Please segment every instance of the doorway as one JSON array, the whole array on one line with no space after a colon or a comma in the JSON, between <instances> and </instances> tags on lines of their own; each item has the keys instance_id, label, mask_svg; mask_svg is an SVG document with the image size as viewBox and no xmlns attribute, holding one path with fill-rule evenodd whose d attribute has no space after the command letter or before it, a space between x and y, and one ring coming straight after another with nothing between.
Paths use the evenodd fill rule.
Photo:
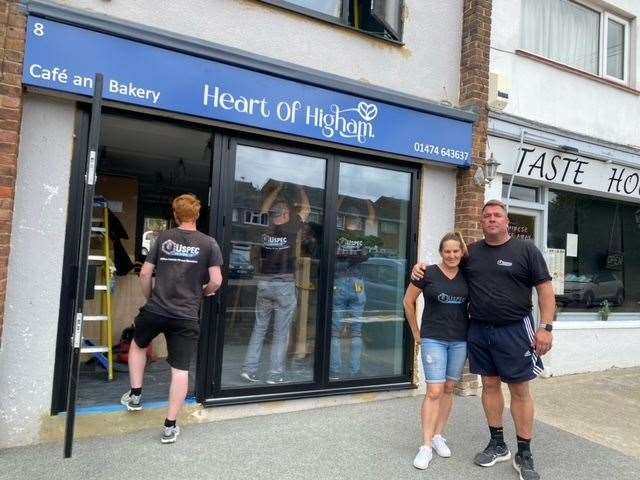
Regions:
<instances>
[{"instance_id":1,"label":"doorway","mask_svg":"<svg viewBox=\"0 0 640 480\"><path fill-rule=\"evenodd\" d=\"M532 241L544 255L545 250L541 224L542 224L542 211L510 206L508 215L509 217L509 233L511 237ZM532 298L534 322L538 323L540 317L539 312L538 298L536 289L533 289Z\"/></svg>"},{"instance_id":2,"label":"doorway","mask_svg":"<svg viewBox=\"0 0 640 480\"><path fill-rule=\"evenodd\" d=\"M171 205L173 198L184 193L194 193L202 203L198 227L201 232L210 233L210 203L213 133L203 128L113 112L103 113L90 248L88 293L84 305L83 340L85 349L94 348L95 352L82 354L77 401L79 409L118 405L120 396L129 388L128 350L132 337L133 320L146 300L140 287L138 275L141 266L160 231L175 227ZM149 351L144 384L145 402L166 401L170 377L170 367L166 361L167 351L164 336L159 336L153 342ZM190 370L190 395L194 394L196 360L194 356Z\"/></svg>"},{"instance_id":3,"label":"doorway","mask_svg":"<svg viewBox=\"0 0 640 480\"><path fill-rule=\"evenodd\" d=\"M174 227L171 200L182 193L194 193L203 203L197 230L215 237L222 249L224 282L219 294L202 302L200 346L191 366L189 394L206 404L317 394L329 390L349 392L410 387L413 354L403 313L402 298L408 277L408 268L416 259L419 167L409 164L383 162L373 156L341 156L323 148L235 135L197 125L166 121L151 117L108 111L103 114L95 198L108 207L110 221L109 247L114 259L118 249L122 265L112 265L113 275L108 287L112 300L111 340L113 347L113 378L109 380L103 357L83 354L77 405L81 408L105 407L119 408L119 398L128 388L127 347L134 318L144 301L137 274L159 231ZM170 374L163 337L154 340L144 383L145 402L166 402ZM64 412L64 358L58 356L53 412ZM85 322L84 337L96 346L105 344L105 330ZM98 317L102 312L102 292L86 300L84 315ZM59 351L64 351L64 320L69 321L67 293L63 287ZM73 266L66 263L62 281L69 288L73 281ZM99 285L105 273L98 267L93 270L94 285ZM74 230L71 222L66 235L72 250ZM97 255L102 247L97 238L92 253Z\"/></svg>"}]
</instances>

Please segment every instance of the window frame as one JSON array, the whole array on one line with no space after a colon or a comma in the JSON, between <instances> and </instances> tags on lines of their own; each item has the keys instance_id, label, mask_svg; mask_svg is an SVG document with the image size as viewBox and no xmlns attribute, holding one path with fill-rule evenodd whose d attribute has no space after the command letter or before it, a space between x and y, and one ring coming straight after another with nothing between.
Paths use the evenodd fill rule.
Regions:
<instances>
[{"instance_id":1,"label":"window frame","mask_svg":"<svg viewBox=\"0 0 640 480\"><path fill-rule=\"evenodd\" d=\"M598 53L597 72L594 73L574 65L569 64L526 48L523 44L522 31L522 25L521 27L520 46L520 50L535 56L543 58L555 63L584 73L589 76L601 78L625 86L630 86L630 75L629 77L630 65L629 53L630 29L630 21L624 18L614 14L596 5L580 0L567 0L570 2L587 9L591 10L599 15L598 46L599 51ZM623 63L624 80L606 74L606 43L608 32L608 18L624 26L624 33L625 45ZM524 20L524 16L521 9L521 26Z\"/></svg>"},{"instance_id":2,"label":"window frame","mask_svg":"<svg viewBox=\"0 0 640 480\"><path fill-rule=\"evenodd\" d=\"M601 58L600 58L602 77L620 84L628 85L629 81L629 72L630 64L629 57L630 25L630 21L606 11L601 12L601 13L601 34L600 42ZM619 24L624 28L623 39L624 39L623 60L623 79L607 74L607 47L609 20Z\"/></svg>"},{"instance_id":3,"label":"window frame","mask_svg":"<svg viewBox=\"0 0 640 480\"><path fill-rule=\"evenodd\" d=\"M387 22L375 15L373 11L373 4L371 7L371 14L384 27L389 36L380 35L370 31L361 29L349 24L348 20L349 12L349 8L354 0L340 0L341 4L341 14L338 18L315 10L295 4L287 0L259 0L260 2L284 9L327 22L385 41L399 45L403 45L404 19L405 0L400 0L399 7L399 14L400 24L398 30L389 26Z\"/></svg>"}]
</instances>

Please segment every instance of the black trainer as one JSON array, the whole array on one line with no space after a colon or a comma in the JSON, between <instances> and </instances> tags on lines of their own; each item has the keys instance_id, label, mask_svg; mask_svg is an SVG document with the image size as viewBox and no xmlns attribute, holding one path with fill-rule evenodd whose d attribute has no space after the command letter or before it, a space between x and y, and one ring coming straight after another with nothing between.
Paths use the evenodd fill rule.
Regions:
<instances>
[{"instance_id":1,"label":"black trainer","mask_svg":"<svg viewBox=\"0 0 640 480\"><path fill-rule=\"evenodd\" d=\"M519 474L520 480L540 480L540 475L535 471L534 466L533 458L530 452L525 452L521 454L517 453L514 458L513 463L514 468Z\"/></svg>"},{"instance_id":2,"label":"black trainer","mask_svg":"<svg viewBox=\"0 0 640 480\"><path fill-rule=\"evenodd\" d=\"M474 463L479 466L488 467L492 466L499 462L507 461L511 459L511 455L509 449L505 444L499 445L495 440L491 439L486 448L475 456Z\"/></svg>"}]
</instances>

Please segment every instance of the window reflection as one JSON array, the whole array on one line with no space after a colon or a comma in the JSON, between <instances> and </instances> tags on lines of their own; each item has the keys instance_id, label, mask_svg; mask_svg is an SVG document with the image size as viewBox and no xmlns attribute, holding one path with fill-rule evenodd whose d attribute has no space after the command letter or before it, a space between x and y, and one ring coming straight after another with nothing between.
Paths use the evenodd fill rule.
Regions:
<instances>
[{"instance_id":1,"label":"window reflection","mask_svg":"<svg viewBox=\"0 0 640 480\"><path fill-rule=\"evenodd\" d=\"M555 296L559 305L564 311L587 311L598 312L606 306L613 312L640 312L640 208L636 205L579 194L551 190L549 202L549 228L548 243L550 248L565 249L565 261L564 292ZM576 238L572 236L577 234L577 249L571 247Z\"/></svg>"},{"instance_id":2,"label":"window reflection","mask_svg":"<svg viewBox=\"0 0 640 480\"><path fill-rule=\"evenodd\" d=\"M340 17L341 11L341 6L342 0L285 0L289 3L310 9L311 10L328 15L335 17Z\"/></svg>"},{"instance_id":3,"label":"window reflection","mask_svg":"<svg viewBox=\"0 0 640 480\"><path fill-rule=\"evenodd\" d=\"M325 159L242 145L238 145L236 152L235 178L233 192L232 218L227 287L225 291L225 323L222 382L222 388L252 387L313 381L320 244L324 214Z\"/></svg>"},{"instance_id":4,"label":"window reflection","mask_svg":"<svg viewBox=\"0 0 640 480\"><path fill-rule=\"evenodd\" d=\"M407 221L409 208L410 174L365 166L342 163L340 169L337 213L335 263L331 326L330 381L402 375L403 343L404 329L402 303L406 272L406 253Z\"/></svg>"}]
</instances>

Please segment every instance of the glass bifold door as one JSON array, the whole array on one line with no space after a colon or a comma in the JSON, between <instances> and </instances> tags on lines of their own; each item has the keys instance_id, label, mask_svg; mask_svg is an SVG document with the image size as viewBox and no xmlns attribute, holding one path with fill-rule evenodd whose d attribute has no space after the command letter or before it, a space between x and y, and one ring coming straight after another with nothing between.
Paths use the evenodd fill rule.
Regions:
<instances>
[{"instance_id":1,"label":"glass bifold door","mask_svg":"<svg viewBox=\"0 0 640 480\"><path fill-rule=\"evenodd\" d=\"M225 262L225 283L217 299L217 308L211 309L210 370L206 396L210 398L393 382L408 379L411 372L402 301L408 275L408 260L412 254L415 170L338 156L321 152L233 138L229 138L221 163L220 202L224 214L218 223Z\"/></svg>"}]
</instances>

